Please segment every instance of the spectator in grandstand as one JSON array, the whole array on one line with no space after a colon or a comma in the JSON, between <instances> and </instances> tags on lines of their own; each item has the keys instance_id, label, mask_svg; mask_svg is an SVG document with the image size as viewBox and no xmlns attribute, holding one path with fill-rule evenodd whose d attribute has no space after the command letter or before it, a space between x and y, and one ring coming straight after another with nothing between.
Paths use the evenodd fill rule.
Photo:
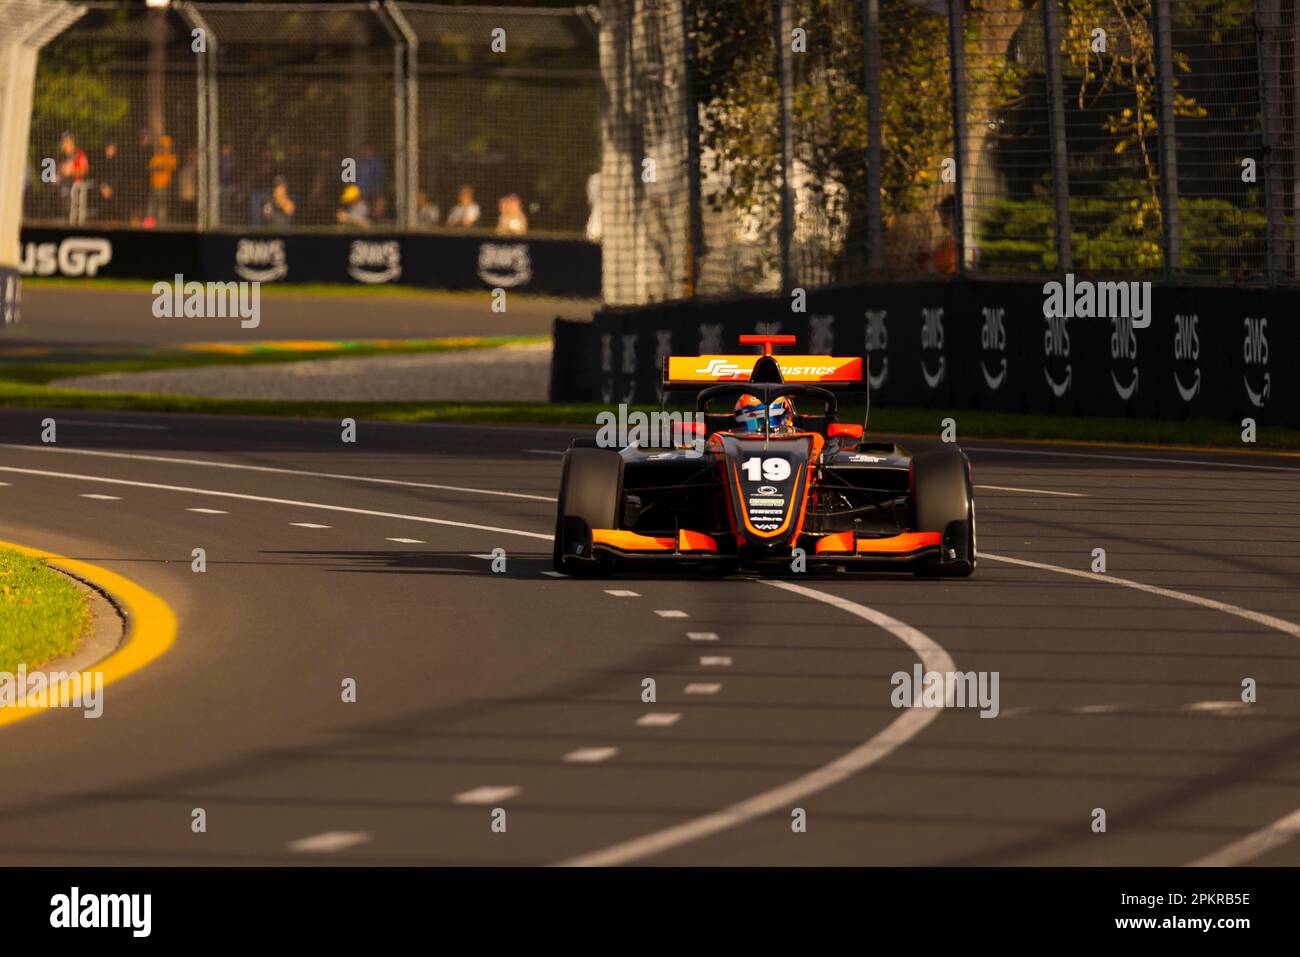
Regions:
<instances>
[{"instance_id":1,"label":"spectator in grandstand","mask_svg":"<svg viewBox=\"0 0 1300 957\"><path fill-rule=\"evenodd\" d=\"M309 164L305 177L302 181L308 184L305 198L302 204L303 215L300 221L310 224L325 224L334 220L338 204L336 189L339 181L340 162L333 157L328 147L322 146Z\"/></svg>"},{"instance_id":2,"label":"spectator in grandstand","mask_svg":"<svg viewBox=\"0 0 1300 957\"><path fill-rule=\"evenodd\" d=\"M164 133L159 139L158 146L149 161L148 167L150 178L150 200L145 222L146 227L165 224L169 217L169 205L171 185L178 165L177 157L172 147L172 138Z\"/></svg>"},{"instance_id":3,"label":"spectator in grandstand","mask_svg":"<svg viewBox=\"0 0 1300 957\"><path fill-rule=\"evenodd\" d=\"M447 226L473 227L478 221L482 212L475 201L472 188L464 184L459 190L457 203L453 206L448 215L446 222Z\"/></svg>"},{"instance_id":4,"label":"spectator in grandstand","mask_svg":"<svg viewBox=\"0 0 1300 957\"><path fill-rule=\"evenodd\" d=\"M499 216L496 230L498 234L509 235L521 235L527 232L528 225L520 197L513 193L503 197L499 201Z\"/></svg>"},{"instance_id":5,"label":"spectator in grandstand","mask_svg":"<svg viewBox=\"0 0 1300 957\"><path fill-rule=\"evenodd\" d=\"M102 157L97 160L96 173L96 181L98 196L98 215L101 220L120 221L122 217L121 198L119 190L120 160L116 143L110 141L104 148Z\"/></svg>"},{"instance_id":6,"label":"spectator in grandstand","mask_svg":"<svg viewBox=\"0 0 1300 957\"><path fill-rule=\"evenodd\" d=\"M372 222L377 226L383 226L390 227L395 224L389 208L386 196L382 194L378 194L374 198L372 210Z\"/></svg>"},{"instance_id":7,"label":"spectator in grandstand","mask_svg":"<svg viewBox=\"0 0 1300 957\"><path fill-rule=\"evenodd\" d=\"M421 191L417 193L416 223L418 227L425 228L438 225L440 218L440 211L438 206L430 202L426 192Z\"/></svg>"},{"instance_id":8,"label":"spectator in grandstand","mask_svg":"<svg viewBox=\"0 0 1300 957\"><path fill-rule=\"evenodd\" d=\"M930 252L921 254L918 258L918 264L928 273L953 273L958 272L958 246L956 234L955 197L950 195L940 201L936 208L944 235L940 242ZM971 260L973 265L977 265L979 256L978 249L971 249Z\"/></svg>"},{"instance_id":9,"label":"spectator in grandstand","mask_svg":"<svg viewBox=\"0 0 1300 957\"><path fill-rule=\"evenodd\" d=\"M218 173L220 204L220 218L222 224L233 225L243 224L243 217L239 211L242 203L242 191L239 185L239 170L232 143L222 143L218 164Z\"/></svg>"},{"instance_id":10,"label":"spectator in grandstand","mask_svg":"<svg viewBox=\"0 0 1300 957\"><path fill-rule=\"evenodd\" d=\"M177 174L177 194L181 207L181 214L186 222L197 222L198 171L197 166L197 150L188 150L185 162L180 168Z\"/></svg>"},{"instance_id":11,"label":"spectator in grandstand","mask_svg":"<svg viewBox=\"0 0 1300 957\"><path fill-rule=\"evenodd\" d=\"M601 205L601 175L598 170L589 176L586 183L586 194L590 209L590 213L586 226L586 235L590 241L599 242L602 234Z\"/></svg>"},{"instance_id":12,"label":"spectator in grandstand","mask_svg":"<svg viewBox=\"0 0 1300 957\"><path fill-rule=\"evenodd\" d=\"M61 157L58 167L60 190L65 201L69 222L78 223L84 219L86 182L89 166L85 152L78 147L72 134L66 131L60 136L60 151Z\"/></svg>"},{"instance_id":13,"label":"spectator in grandstand","mask_svg":"<svg viewBox=\"0 0 1300 957\"><path fill-rule=\"evenodd\" d=\"M366 228L370 227L370 212L360 188L355 184L349 184L344 189L340 198L337 219L338 224Z\"/></svg>"},{"instance_id":14,"label":"spectator in grandstand","mask_svg":"<svg viewBox=\"0 0 1300 957\"><path fill-rule=\"evenodd\" d=\"M274 180L271 194L262 206L262 219L265 224L276 226L288 226L293 224L296 208L296 204L290 193L286 178L282 175L277 175Z\"/></svg>"},{"instance_id":15,"label":"spectator in grandstand","mask_svg":"<svg viewBox=\"0 0 1300 957\"><path fill-rule=\"evenodd\" d=\"M365 196L376 198L383 194L385 185L383 164L381 159L377 156L373 147L368 144L361 149L356 171L356 184Z\"/></svg>"}]
</instances>

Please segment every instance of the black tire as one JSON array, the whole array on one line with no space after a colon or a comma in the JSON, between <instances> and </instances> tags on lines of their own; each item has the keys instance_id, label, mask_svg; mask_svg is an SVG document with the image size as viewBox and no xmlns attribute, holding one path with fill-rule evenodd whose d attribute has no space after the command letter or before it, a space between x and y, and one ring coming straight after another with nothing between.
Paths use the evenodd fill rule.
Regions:
<instances>
[{"instance_id":1,"label":"black tire","mask_svg":"<svg viewBox=\"0 0 1300 957\"><path fill-rule=\"evenodd\" d=\"M939 531L945 535L945 546L950 545L950 535L955 534L965 537L964 555L955 561L922 560L914 566L915 574L925 577L966 577L972 574L976 563L975 540L975 511L968 462L964 454L956 447L944 447L914 454L912 461L912 494L913 526L916 531Z\"/></svg>"},{"instance_id":2,"label":"black tire","mask_svg":"<svg viewBox=\"0 0 1300 957\"><path fill-rule=\"evenodd\" d=\"M576 577L597 577L606 575L612 570L612 562L606 558L580 557L572 554L572 536L579 534L588 537L592 528L617 528L622 494L623 458L614 450L576 447L568 450L563 457L552 562L556 571Z\"/></svg>"}]
</instances>

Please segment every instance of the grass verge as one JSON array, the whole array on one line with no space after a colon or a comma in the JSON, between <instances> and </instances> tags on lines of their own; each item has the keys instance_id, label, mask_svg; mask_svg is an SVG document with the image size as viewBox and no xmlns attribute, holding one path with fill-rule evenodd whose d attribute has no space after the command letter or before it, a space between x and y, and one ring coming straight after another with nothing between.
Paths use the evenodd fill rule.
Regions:
<instances>
[{"instance_id":1,"label":"grass verge","mask_svg":"<svg viewBox=\"0 0 1300 957\"><path fill-rule=\"evenodd\" d=\"M0 672L14 672L20 664L25 664L29 669L53 658L71 653L76 648L87 625L89 613L86 597L68 578L48 567L43 560L30 558L10 549L0 548Z\"/></svg>"}]
</instances>

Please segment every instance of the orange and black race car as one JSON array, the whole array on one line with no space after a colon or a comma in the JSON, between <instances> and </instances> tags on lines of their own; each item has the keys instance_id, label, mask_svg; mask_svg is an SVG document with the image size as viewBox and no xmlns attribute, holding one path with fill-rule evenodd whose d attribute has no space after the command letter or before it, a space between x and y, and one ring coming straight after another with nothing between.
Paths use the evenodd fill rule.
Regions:
<instances>
[{"instance_id":1,"label":"orange and black race car","mask_svg":"<svg viewBox=\"0 0 1300 957\"><path fill-rule=\"evenodd\" d=\"M672 394L693 393L695 414L683 417L666 412L621 447L606 440L576 440L564 455L554 545L554 568L572 576L602 576L618 568L652 562L668 562L726 572L778 562L789 566L801 559L807 567L895 566L926 576L970 576L975 566L975 515L969 460L954 444L912 454L895 443L864 440L864 426L839 421L839 394L868 391L867 357L772 355L773 346L794 344L794 336L740 336L741 345L762 345L763 355L672 356L664 360L662 374L664 401Z\"/></svg>"}]
</instances>

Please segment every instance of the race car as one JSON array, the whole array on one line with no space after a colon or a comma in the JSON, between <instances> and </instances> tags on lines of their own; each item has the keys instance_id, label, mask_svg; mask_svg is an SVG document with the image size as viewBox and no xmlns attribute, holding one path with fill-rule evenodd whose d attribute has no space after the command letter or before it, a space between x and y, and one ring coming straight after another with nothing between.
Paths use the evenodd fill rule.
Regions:
<instances>
[{"instance_id":1,"label":"race car","mask_svg":"<svg viewBox=\"0 0 1300 957\"><path fill-rule=\"evenodd\" d=\"M969 459L954 443L912 454L896 443L866 441L864 425L840 422L838 395L869 390L868 357L773 355L773 346L794 344L795 336L740 336L740 344L762 346L762 355L668 356L661 368L664 402L671 394L693 393L695 414L677 419L665 411L660 422L672 425L670 434L613 448L597 439L576 439L563 456L553 553L555 570L570 576L605 576L618 569L661 562L724 573L804 562L805 569L876 567L909 569L919 576L970 576L976 564L976 523Z\"/></svg>"}]
</instances>

